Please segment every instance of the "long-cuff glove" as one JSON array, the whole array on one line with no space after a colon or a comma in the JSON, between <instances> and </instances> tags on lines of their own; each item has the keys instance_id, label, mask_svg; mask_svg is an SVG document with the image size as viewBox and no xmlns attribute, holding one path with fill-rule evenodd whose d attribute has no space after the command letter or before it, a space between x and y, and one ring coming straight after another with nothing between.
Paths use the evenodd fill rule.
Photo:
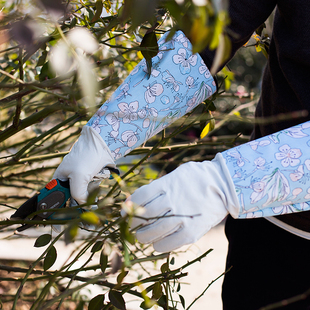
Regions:
<instances>
[{"instance_id":1,"label":"long-cuff glove","mask_svg":"<svg viewBox=\"0 0 310 310\"><path fill-rule=\"evenodd\" d=\"M119 159L182 116L187 113L214 93L216 89L216 85L208 69L199 54L192 54L190 41L179 30L170 41L164 41L168 34L164 35L158 42L159 46L159 53L152 60L152 72L148 79L146 61L142 60L119 87L108 101L103 104L83 129L81 137L55 172L54 178L70 179L70 186L72 197L80 203L84 203L87 198L89 183L96 174L98 180L102 179L102 174L98 175L99 171L106 166L115 167L114 160ZM99 181L91 184L98 185Z\"/></svg>"},{"instance_id":2,"label":"long-cuff glove","mask_svg":"<svg viewBox=\"0 0 310 310\"><path fill-rule=\"evenodd\" d=\"M174 250L186 244L190 244L195 242L214 226L222 221L228 213L228 209L234 210L238 210L238 200L236 195L234 186L222 155L219 153L212 161L196 162L189 162L180 166L172 172L157 180L136 190L129 199L133 202L144 207L144 213L139 217L134 217L132 221L132 227L137 228L136 236L138 240L143 243L153 243L154 249L160 252L165 252Z\"/></svg>"},{"instance_id":3,"label":"long-cuff glove","mask_svg":"<svg viewBox=\"0 0 310 310\"><path fill-rule=\"evenodd\" d=\"M247 143L216 155L215 160L198 163L191 162L184 164L171 173L136 190L129 199L133 202L143 206L145 211L142 217L133 217L132 226L137 228L137 239L144 243L153 243L155 250L162 252L173 250L183 245L193 243L206 233L210 228L218 224L229 213L235 218L264 217L288 213L310 210L310 121L299 125Z\"/></svg>"}]
</instances>

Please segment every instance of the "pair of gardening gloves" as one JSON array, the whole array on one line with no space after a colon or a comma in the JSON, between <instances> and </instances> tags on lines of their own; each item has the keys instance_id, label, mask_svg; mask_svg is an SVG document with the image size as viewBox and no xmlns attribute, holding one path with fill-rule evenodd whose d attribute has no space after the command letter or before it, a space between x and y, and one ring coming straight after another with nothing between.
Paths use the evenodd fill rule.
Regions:
<instances>
[{"instance_id":1,"label":"pair of gardening gloves","mask_svg":"<svg viewBox=\"0 0 310 310\"><path fill-rule=\"evenodd\" d=\"M154 249L160 252L172 251L184 245L194 243L214 226L221 222L229 213L235 218L262 217L307 210L310 191L310 162L306 155L310 131L310 123L305 123L300 125L261 139L255 140L216 155L212 161L190 162L183 164L172 172L138 189L127 199L127 203L133 203L143 207L144 213L132 219L132 228L137 227L136 235L139 242L153 244ZM191 52L191 44L180 30L168 41L165 34L159 41L159 53L152 60L152 69L149 73L145 60L141 61L107 102L103 105L83 128L81 135L52 177L70 181L71 196L80 204L86 203L90 187L96 187L105 176L103 168L116 168L115 161L124 156L201 103L216 91L216 85L208 69L199 55Z\"/></svg>"}]
</instances>

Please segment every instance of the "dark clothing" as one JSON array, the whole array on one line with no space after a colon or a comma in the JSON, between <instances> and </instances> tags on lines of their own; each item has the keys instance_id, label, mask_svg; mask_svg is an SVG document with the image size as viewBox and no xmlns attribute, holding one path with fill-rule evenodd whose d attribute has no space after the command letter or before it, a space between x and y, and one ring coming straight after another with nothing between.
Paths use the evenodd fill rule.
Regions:
<instances>
[{"instance_id":1,"label":"dark clothing","mask_svg":"<svg viewBox=\"0 0 310 310\"><path fill-rule=\"evenodd\" d=\"M222 290L223 310L257 310L261 307L293 297L305 292L310 288L310 272L309 263L310 259L309 240L296 236L272 224L263 218L259 219L235 220L229 216L227 220L225 230L229 243L229 248L227 260L227 267L232 267L225 277ZM281 310L310 310L310 295L306 300L302 300L281 308Z\"/></svg>"},{"instance_id":2,"label":"dark clothing","mask_svg":"<svg viewBox=\"0 0 310 310\"><path fill-rule=\"evenodd\" d=\"M254 31L261 25L276 8L273 30L269 52L269 59L263 76L261 97L256 110L256 117L264 118L273 116L273 120L263 124L257 124L252 135L253 140L301 123L309 119L310 105L310 48L308 42L310 38L310 0L230 0L229 12L231 23L229 27L234 36L231 36L232 46L231 56L248 41ZM294 227L310 232L310 211L297 214L283 215L277 218ZM214 52L207 49L200 54L207 66L211 68ZM289 120L280 120L278 116L284 113L287 117L291 116ZM297 117L293 112L300 112L304 111L306 115Z\"/></svg>"},{"instance_id":3,"label":"dark clothing","mask_svg":"<svg viewBox=\"0 0 310 310\"><path fill-rule=\"evenodd\" d=\"M258 28L276 8L273 31L270 45L268 62L263 76L261 97L256 110L256 117L263 118L274 117L271 122L256 125L251 139L255 139L301 123L309 119L310 105L310 49L309 45L310 33L310 0L230 0L229 12L231 21L230 30L236 35L231 37L233 47L231 57L234 55L235 51L247 42L254 30ZM259 219L236 220L229 217L226 224L226 234L229 241L229 248L227 260L227 268L233 267L224 278L222 298L225 310L255 310L268 304L292 297L305 292L310 286L310 251L309 247L310 241L296 236L272 224L263 218ZM277 218L296 228L310 232L310 211L293 214L283 215ZM283 308L284 309L305 310L310 308L310 298ZM206 49L201 55L208 67L211 67L214 53ZM280 120L280 114L291 115L289 120ZM296 117L296 112L306 111L303 117Z\"/></svg>"}]
</instances>

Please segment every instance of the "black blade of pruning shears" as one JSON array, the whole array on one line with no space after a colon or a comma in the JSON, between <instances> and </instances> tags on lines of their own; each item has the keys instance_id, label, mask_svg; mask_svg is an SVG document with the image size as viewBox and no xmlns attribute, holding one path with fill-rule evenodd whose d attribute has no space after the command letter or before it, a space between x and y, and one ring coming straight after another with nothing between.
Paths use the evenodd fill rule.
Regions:
<instances>
[{"instance_id":1,"label":"black blade of pruning shears","mask_svg":"<svg viewBox=\"0 0 310 310\"><path fill-rule=\"evenodd\" d=\"M57 209L65 207L67 202L70 198L70 192L69 181L61 181L58 179L53 179L42 188L38 194L34 196L29 199L17 209L15 213L11 216L11 220L17 220L29 218L31 220L36 220L53 219L54 214L53 209ZM29 224L24 224L16 230L20 232L35 225ZM41 210L48 210L45 212L41 212L35 215L31 216L34 213Z\"/></svg>"}]
</instances>

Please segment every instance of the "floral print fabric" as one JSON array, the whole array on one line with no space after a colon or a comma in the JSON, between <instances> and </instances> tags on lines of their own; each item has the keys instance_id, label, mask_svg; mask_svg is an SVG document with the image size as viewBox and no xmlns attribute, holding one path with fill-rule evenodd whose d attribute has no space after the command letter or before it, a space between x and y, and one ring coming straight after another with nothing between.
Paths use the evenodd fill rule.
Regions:
<instances>
[{"instance_id":1,"label":"floral print fabric","mask_svg":"<svg viewBox=\"0 0 310 310\"><path fill-rule=\"evenodd\" d=\"M240 204L239 217L242 218L271 216L301 211L310 210L310 121L299 125L247 143L221 153L226 160L226 164L232 177Z\"/></svg>"},{"instance_id":2,"label":"floral print fabric","mask_svg":"<svg viewBox=\"0 0 310 310\"><path fill-rule=\"evenodd\" d=\"M213 94L216 90L216 85L208 69L199 54L192 54L192 45L182 32L178 31L170 41L165 42L166 34L158 41L159 47L159 53L152 60L152 71L148 80L146 61L142 60L119 87L108 101L104 103L87 124L97 131L109 147L115 160L124 156L188 112Z\"/></svg>"}]
</instances>

